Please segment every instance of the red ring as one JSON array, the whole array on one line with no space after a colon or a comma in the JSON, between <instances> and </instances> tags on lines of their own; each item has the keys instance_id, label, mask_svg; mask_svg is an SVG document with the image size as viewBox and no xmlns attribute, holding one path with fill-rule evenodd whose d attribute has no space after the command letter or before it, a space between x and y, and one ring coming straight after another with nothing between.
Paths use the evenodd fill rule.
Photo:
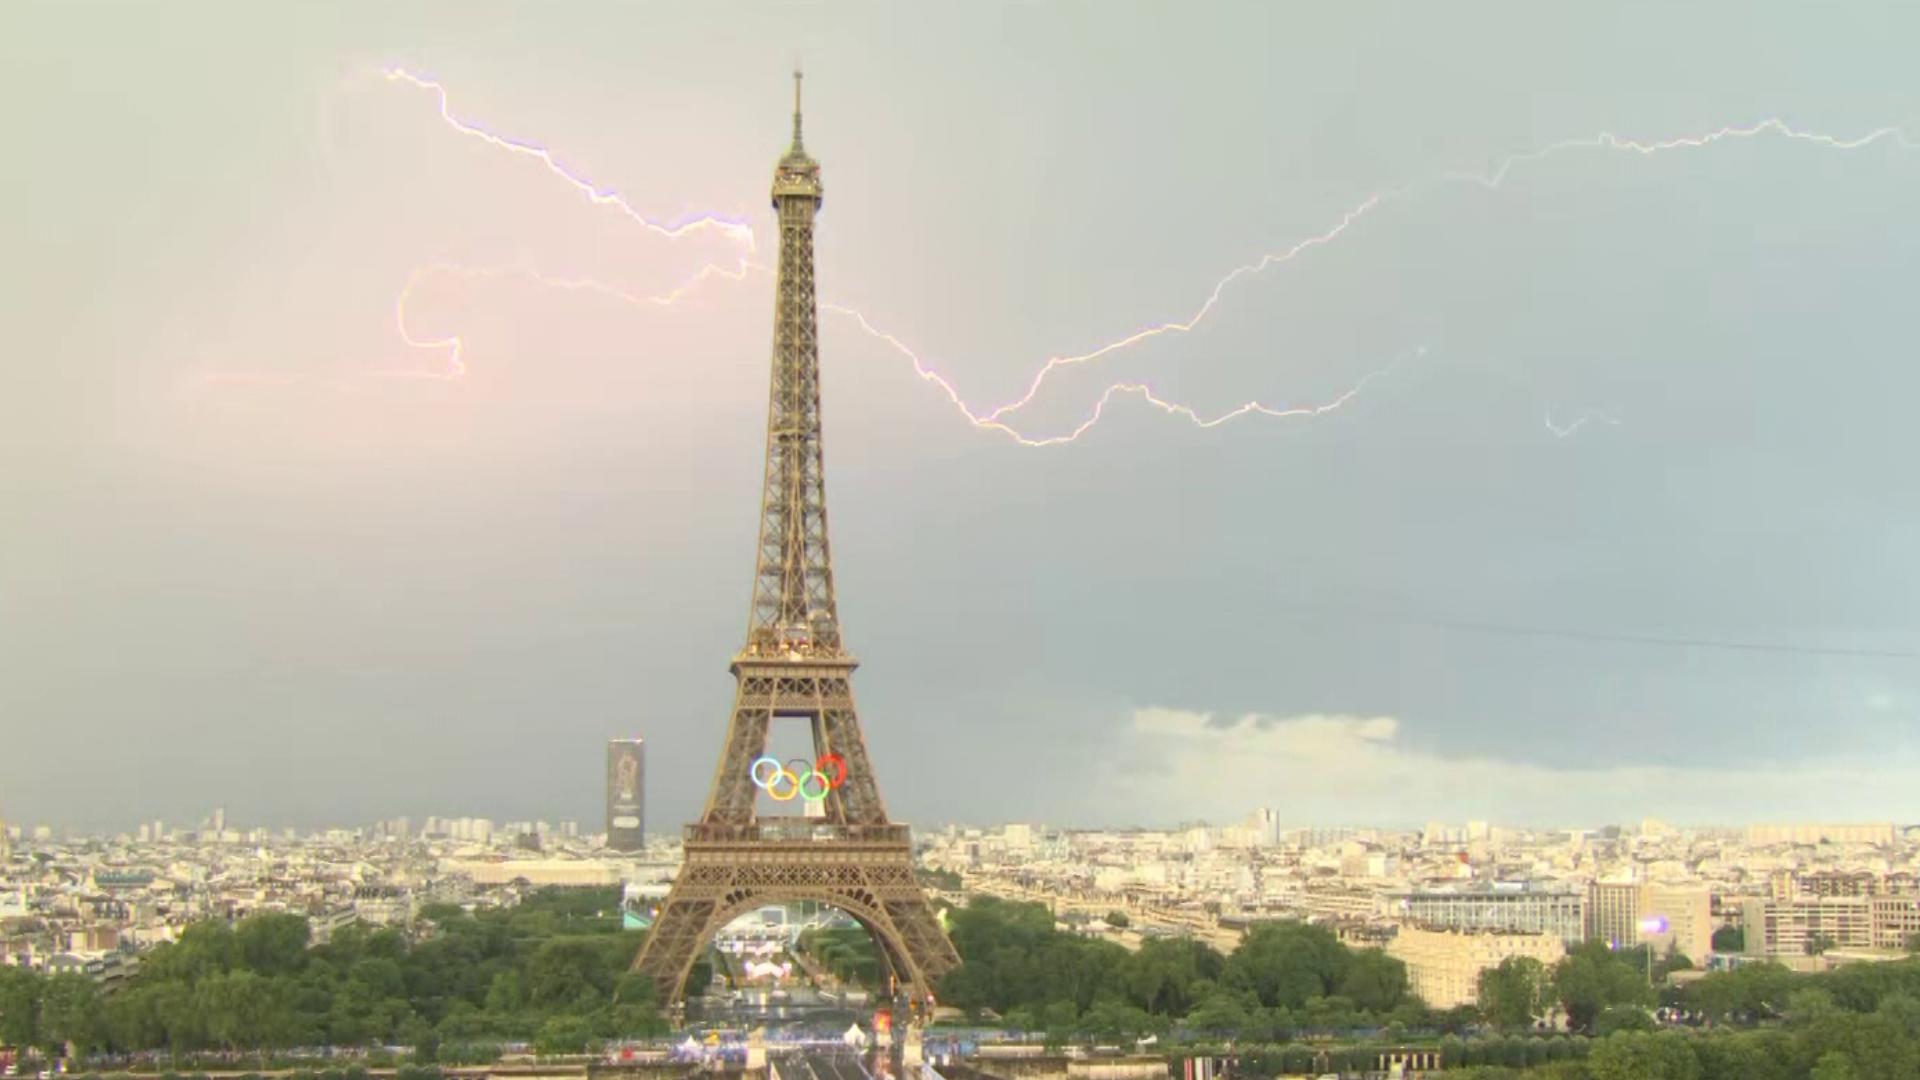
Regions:
<instances>
[{"instance_id":1,"label":"red ring","mask_svg":"<svg viewBox=\"0 0 1920 1080\"><path fill-rule=\"evenodd\" d=\"M828 782L829 790L838 789L844 782L848 772L846 760L840 754L830 752L821 756L815 763L814 769L825 774L825 766L830 765L834 766L836 771Z\"/></svg>"}]
</instances>

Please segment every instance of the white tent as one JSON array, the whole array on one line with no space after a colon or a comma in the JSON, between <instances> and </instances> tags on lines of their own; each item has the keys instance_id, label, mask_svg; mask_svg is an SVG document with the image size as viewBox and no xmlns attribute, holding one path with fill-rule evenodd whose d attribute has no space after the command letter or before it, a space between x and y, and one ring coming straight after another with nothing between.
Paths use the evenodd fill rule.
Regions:
<instances>
[{"instance_id":1,"label":"white tent","mask_svg":"<svg viewBox=\"0 0 1920 1080\"><path fill-rule=\"evenodd\" d=\"M852 1025L842 1037L842 1041L851 1047L864 1048L868 1043L868 1038L857 1023Z\"/></svg>"}]
</instances>

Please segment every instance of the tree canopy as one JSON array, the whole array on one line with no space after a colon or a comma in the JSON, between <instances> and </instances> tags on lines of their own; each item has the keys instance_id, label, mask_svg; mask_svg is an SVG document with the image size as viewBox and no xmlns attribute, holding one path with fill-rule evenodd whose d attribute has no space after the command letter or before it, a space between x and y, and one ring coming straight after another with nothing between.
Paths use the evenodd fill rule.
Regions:
<instances>
[{"instance_id":1,"label":"tree canopy","mask_svg":"<svg viewBox=\"0 0 1920 1080\"><path fill-rule=\"evenodd\" d=\"M1425 1019L1425 1009L1410 992L1404 964L1378 950L1350 950L1327 928L1294 922L1259 923L1231 955L1224 955L1203 942L1180 938L1150 938L1134 953L1114 943L1059 931L1045 906L978 897L951 915L950 931L964 963L941 984L941 1001L965 1009L998 1011L1020 1025L1060 1036L1070 1032L1102 1037L1124 1030L1153 1031L1181 1021L1188 1028L1225 1033L1275 1032L1300 1028L1339 1029Z\"/></svg>"},{"instance_id":2,"label":"tree canopy","mask_svg":"<svg viewBox=\"0 0 1920 1080\"><path fill-rule=\"evenodd\" d=\"M664 1031L648 981L624 979L643 934L620 929L617 896L610 890L535 893L517 908L469 914L454 906L430 909L419 939L392 930L350 925L310 947L311 927L302 916L275 913L252 915L232 925L214 920L188 926L176 941L152 949L125 988L105 997L91 980L75 975L44 976L0 966L0 1042L57 1051L68 1044L78 1051L168 1049L178 1052L403 1042L416 1045L490 1037L534 1040L559 1015L580 1022L590 1038Z\"/></svg>"}]
</instances>

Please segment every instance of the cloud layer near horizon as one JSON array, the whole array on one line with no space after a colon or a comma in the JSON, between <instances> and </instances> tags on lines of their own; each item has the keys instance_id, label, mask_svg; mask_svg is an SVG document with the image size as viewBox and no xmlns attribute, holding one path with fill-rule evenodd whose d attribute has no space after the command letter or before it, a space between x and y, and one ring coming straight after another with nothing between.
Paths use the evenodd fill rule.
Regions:
<instances>
[{"instance_id":1,"label":"cloud layer near horizon","mask_svg":"<svg viewBox=\"0 0 1920 1080\"><path fill-rule=\"evenodd\" d=\"M1435 818L1432 807L1448 807L1453 817L1525 825L1589 826L1655 817L1676 824L1714 825L1761 821L1843 821L1884 819L1920 786L1920 763L1909 753L1872 753L1860 748L1779 764L1545 765L1485 755L1451 756L1414 749L1402 737L1402 723L1394 717L1223 715L1151 706L1134 711L1124 753L1127 771L1150 770L1162 790L1181 793L1185 802L1205 805L1215 821L1238 820L1253 806L1274 807L1285 821L1416 825Z\"/></svg>"}]
</instances>

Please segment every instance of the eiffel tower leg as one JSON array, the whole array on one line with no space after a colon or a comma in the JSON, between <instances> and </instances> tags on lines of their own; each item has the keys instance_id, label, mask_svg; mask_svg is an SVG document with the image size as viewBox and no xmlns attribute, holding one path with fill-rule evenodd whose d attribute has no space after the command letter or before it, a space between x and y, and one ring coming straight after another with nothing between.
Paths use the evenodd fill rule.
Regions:
<instances>
[{"instance_id":1,"label":"eiffel tower leg","mask_svg":"<svg viewBox=\"0 0 1920 1080\"><path fill-rule=\"evenodd\" d=\"M662 1007L680 1002L687 975L702 948L731 921L757 907L809 899L839 909L859 922L872 935L884 966L916 1004L934 993L937 980L959 963L957 954L940 929L929 904L912 875L911 853L907 845L807 845L785 850L754 844L713 844L691 841L687 848L687 861L635 962L635 969L652 977Z\"/></svg>"},{"instance_id":2,"label":"eiffel tower leg","mask_svg":"<svg viewBox=\"0 0 1920 1080\"><path fill-rule=\"evenodd\" d=\"M688 901L679 899L680 888L677 882L647 934L642 947L635 960L634 970L650 976L654 985L656 1003L663 1009L681 1010L684 1006L683 992L687 978L699 953L712 936L707 929L712 908L711 901Z\"/></svg>"}]
</instances>

